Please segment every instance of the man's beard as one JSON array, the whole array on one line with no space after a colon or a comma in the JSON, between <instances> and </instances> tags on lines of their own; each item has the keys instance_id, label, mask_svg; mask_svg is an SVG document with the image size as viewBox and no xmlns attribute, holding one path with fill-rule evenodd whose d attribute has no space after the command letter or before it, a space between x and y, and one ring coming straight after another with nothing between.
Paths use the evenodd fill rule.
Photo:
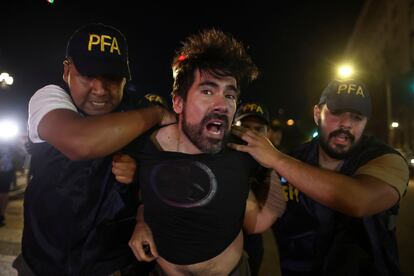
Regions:
<instances>
[{"instance_id":1,"label":"man's beard","mask_svg":"<svg viewBox=\"0 0 414 276\"><path fill-rule=\"evenodd\" d=\"M320 122L318 125L318 130L320 134L319 143L324 152L330 157L338 160L342 160L345 159L353 154L357 149L359 145L359 141L355 142L355 136L354 136L348 131L343 129L339 129L334 131L330 133L328 137L325 136L323 132L320 128ZM331 138L342 134L347 135L349 140L350 140L350 148L347 150L343 150L333 149L329 144L330 137ZM335 146L340 149L344 146L340 145Z\"/></svg>"},{"instance_id":2,"label":"man's beard","mask_svg":"<svg viewBox=\"0 0 414 276\"><path fill-rule=\"evenodd\" d=\"M183 132L188 138L201 152L206 153L214 154L219 152L227 143L229 135L228 125L229 125L228 119L226 115L214 113L207 114L202 120L199 124L191 124L187 123L186 118L186 113L184 110L183 114L182 127ZM203 136L203 132L206 128L207 122L212 119L219 119L223 121L224 136L223 139L216 139Z\"/></svg>"}]
</instances>

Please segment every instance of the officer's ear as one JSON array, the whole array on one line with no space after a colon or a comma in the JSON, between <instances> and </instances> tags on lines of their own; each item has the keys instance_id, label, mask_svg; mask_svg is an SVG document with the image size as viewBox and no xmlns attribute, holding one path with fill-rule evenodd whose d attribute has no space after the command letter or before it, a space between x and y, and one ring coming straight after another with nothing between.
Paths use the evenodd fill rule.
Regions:
<instances>
[{"instance_id":1,"label":"officer's ear","mask_svg":"<svg viewBox=\"0 0 414 276\"><path fill-rule=\"evenodd\" d=\"M314 121L317 126L318 126L318 124L320 120L322 105L315 105L314 108L313 112L314 114Z\"/></svg>"}]
</instances>

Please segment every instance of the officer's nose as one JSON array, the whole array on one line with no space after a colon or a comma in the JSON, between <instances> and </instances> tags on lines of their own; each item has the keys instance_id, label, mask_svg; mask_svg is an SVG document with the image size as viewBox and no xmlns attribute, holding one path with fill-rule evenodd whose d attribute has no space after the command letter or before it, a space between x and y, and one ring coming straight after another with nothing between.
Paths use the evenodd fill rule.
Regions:
<instances>
[{"instance_id":1,"label":"officer's nose","mask_svg":"<svg viewBox=\"0 0 414 276\"><path fill-rule=\"evenodd\" d=\"M94 78L92 81L91 92L96 95L101 96L107 94L107 90L105 84L103 80L99 78Z\"/></svg>"}]
</instances>

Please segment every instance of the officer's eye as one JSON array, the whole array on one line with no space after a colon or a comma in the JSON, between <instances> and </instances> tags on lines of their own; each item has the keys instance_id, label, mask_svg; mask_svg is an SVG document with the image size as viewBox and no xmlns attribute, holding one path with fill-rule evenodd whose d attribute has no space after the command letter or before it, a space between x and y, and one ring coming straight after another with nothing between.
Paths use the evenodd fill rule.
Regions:
<instances>
[{"instance_id":1,"label":"officer's eye","mask_svg":"<svg viewBox=\"0 0 414 276\"><path fill-rule=\"evenodd\" d=\"M362 121L363 120L363 116L358 114L353 114L352 117L353 120L358 121Z\"/></svg>"}]
</instances>

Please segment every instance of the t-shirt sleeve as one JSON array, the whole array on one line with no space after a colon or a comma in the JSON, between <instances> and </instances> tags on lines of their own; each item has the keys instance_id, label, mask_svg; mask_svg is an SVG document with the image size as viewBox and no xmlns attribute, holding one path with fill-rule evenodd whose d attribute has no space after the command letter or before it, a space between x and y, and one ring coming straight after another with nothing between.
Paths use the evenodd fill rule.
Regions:
<instances>
[{"instance_id":1,"label":"t-shirt sleeve","mask_svg":"<svg viewBox=\"0 0 414 276\"><path fill-rule=\"evenodd\" d=\"M56 109L66 109L78 112L70 97L68 93L60 87L55 85L48 85L38 90L31 98L29 102L28 128L29 138L31 142L36 143L40 143L45 142L39 136L38 131L38 127L39 123L44 116L49 112Z\"/></svg>"},{"instance_id":2,"label":"t-shirt sleeve","mask_svg":"<svg viewBox=\"0 0 414 276\"><path fill-rule=\"evenodd\" d=\"M408 166L406 162L400 155L396 154L385 154L368 162L357 170L354 175L359 175L363 174L373 176L387 183L393 187L397 190L401 198L405 191L406 190L409 177L409 173Z\"/></svg>"}]
</instances>

